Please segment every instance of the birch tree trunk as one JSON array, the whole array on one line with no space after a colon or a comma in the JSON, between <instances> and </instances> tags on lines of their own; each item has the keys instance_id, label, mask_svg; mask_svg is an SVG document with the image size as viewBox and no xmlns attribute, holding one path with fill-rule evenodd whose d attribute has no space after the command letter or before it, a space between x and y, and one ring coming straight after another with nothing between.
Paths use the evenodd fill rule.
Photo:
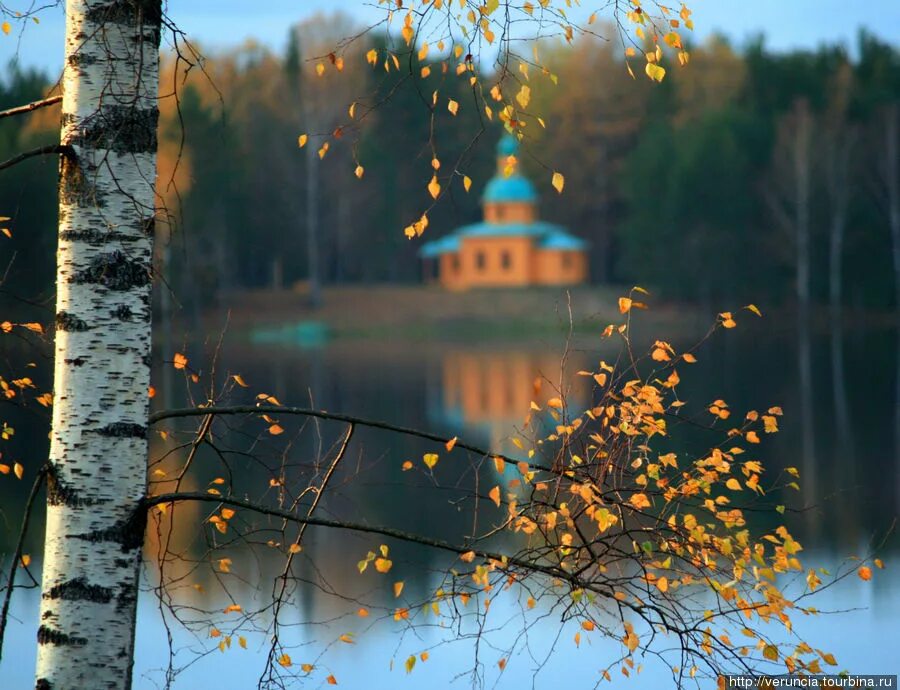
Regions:
<instances>
[{"instance_id":1,"label":"birch tree trunk","mask_svg":"<svg viewBox=\"0 0 900 690\"><path fill-rule=\"evenodd\" d=\"M54 401L36 688L40 690L73 690L77 688L130 688L139 568L144 527L131 519L146 489L148 393L150 367L151 271L154 218L158 107L157 102L161 5L159 0L66 0L66 55L61 143L69 151L61 160L57 285Z\"/></svg>"}]
</instances>

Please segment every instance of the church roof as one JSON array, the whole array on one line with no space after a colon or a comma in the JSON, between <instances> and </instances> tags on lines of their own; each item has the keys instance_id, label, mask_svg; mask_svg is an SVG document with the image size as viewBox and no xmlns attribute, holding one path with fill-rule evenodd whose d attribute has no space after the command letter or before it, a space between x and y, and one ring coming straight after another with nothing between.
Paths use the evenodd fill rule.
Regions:
<instances>
[{"instance_id":1,"label":"church roof","mask_svg":"<svg viewBox=\"0 0 900 690\"><path fill-rule=\"evenodd\" d=\"M508 177L494 176L487 184L482 198L483 202L491 203L502 202L537 202L538 196L532 183L518 172Z\"/></svg>"},{"instance_id":2,"label":"church roof","mask_svg":"<svg viewBox=\"0 0 900 690\"><path fill-rule=\"evenodd\" d=\"M461 239L468 237L533 237L538 248L574 251L588 248L587 242L573 235L561 226L543 221L536 221L531 223L519 223L497 224L482 222L463 226L452 233L441 238L424 244L418 254L423 258L432 258L445 254L459 251Z\"/></svg>"}]
</instances>

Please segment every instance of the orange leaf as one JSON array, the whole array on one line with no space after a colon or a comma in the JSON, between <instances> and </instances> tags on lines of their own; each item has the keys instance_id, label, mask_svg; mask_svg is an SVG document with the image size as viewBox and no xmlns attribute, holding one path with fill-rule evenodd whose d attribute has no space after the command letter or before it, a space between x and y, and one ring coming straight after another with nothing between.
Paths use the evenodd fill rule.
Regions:
<instances>
[{"instance_id":1,"label":"orange leaf","mask_svg":"<svg viewBox=\"0 0 900 690\"><path fill-rule=\"evenodd\" d=\"M329 675L326 679L327 683L331 685L338 685L337 681L333 675Z\"/></svg>"},{"instance_id":2,"label":"orange leaf","mask_svg":"<svg viewBox=\"0 0 900 690\"><path fill-rule=\"evenodd\" d=\"M872 576L872 572L870 568L866 566L863 566L858 569L858 575L862 580L866 581L870 580Z\"/></svg>"},{"instance_id":3,"label":"orange leaf","mask_svg":"<svg viewBox=\"0 0 900 690\"><path fill-rule=\"evenodd\" d=\"M620 297L618 301L618 305L620 313L625 314L631 309L633 302L630 298L626 297Z\"/></svg>"},{"instance_id":4,"label":"orange leaf","mask_svg":"<svg viewBox=\"0 0 900 690\"><path fill-rule=\"evenodd\" d=\"M272 424L268 429L269 433L273 435L279 435L283 433L284 429L280 425L276 424Z\"/></svg>"},{"instance_id":5,"label":"orange leaf","mask_svg":"<svg viewBox=\"0 0 900 690\"><path fill-rule=\"evenodd\" d=\"M499 486L495 486L489 493L489 496L494 503L499 507L501 502L500 490Z\"/></svg>"},{"instance_id":6,"label":"orange leaf","mask_svg":"<svg viewBox=\"0 0 900 690\"><path fill-rule=\"evenodd\" d=\"M179 369L183 369L187 366L188 360L186 356L180 353L175 353L173 360L173 364L174 368Z\"/></svg>"},{"instance_id":7,"label":"orange leaf","mask_svg":"<svg viewBox=\"0 0 900 690\"><path fill-rule=\"evenodd\" d=\"M448 452L452 450L455 446L457 442L458 438L459 437L453 437L453 438L447 441L445 445L445 447Z\"/></svg>"},{"instance_id":8,"label":"orange leaf","mask_svg":"<svg viewBox=\"0 0 900 690\"><path fill-rule=\"evenodd\" d=\"M402 592L405 584L401 581L399 582L395 582L393 586L393 590L395 598L398 598Z\"/></svg>"},{"instance_id":9,"label":"orange leaf","mask_svg":"<svg viewBox=\"0 0 900 690\"><path fill-rule=\"evenodd\" d=\"M240 375L236 374L232 376L232 377L237 384L242 387L249 387L249 386L243 379Z\"/></svg>"}]
</instances>

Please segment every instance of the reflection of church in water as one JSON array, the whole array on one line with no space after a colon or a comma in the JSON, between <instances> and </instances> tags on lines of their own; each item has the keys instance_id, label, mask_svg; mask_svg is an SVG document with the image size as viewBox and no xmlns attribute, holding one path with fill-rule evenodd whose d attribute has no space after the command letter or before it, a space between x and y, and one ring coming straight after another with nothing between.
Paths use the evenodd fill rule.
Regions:
<instances>
[{"instance_id":1,"label":"reflection of church in water","mask_svg":"<svg viewBox=\"0 0 900 690\"><path fill-rule=\"evenodd\" d=\"M517 449L508 441L524 423L531 410L532 400L544 409L547 400L559 396L560 368L561 356L559 352L461 349L446 352L440 360L439 372L432 372L429 377L427 399L429 421L436 426L487 445L488 449L513 455ZM566 366L565 385L584 383L584 378L571 375L583 367L570 355ZM586 385L569 392L569 402L580 404L586 401L589 393Z\"/></svg>"}]
</instances>

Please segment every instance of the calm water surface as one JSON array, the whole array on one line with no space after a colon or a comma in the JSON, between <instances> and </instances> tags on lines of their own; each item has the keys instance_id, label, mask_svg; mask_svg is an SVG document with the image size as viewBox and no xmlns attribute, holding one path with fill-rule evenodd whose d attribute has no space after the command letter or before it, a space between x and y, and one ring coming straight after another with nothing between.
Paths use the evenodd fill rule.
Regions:
<instances>
[{"instance_id":1,"label":"calm water surface","mask_svg":"<svg viewBox=\"0 0 900 690\"><path fill-rule=\"evenodd\" d=\"M450 562L440 554L399 544L392 545L394 569L388 578L356 572L355 563L380 540L344 532L310 529L298 564L300 576L308 582L296 592L287 611L285 635L294 664L315 663L315 672L290 687L325 687L329 672L346 688L496 687L501 688L590 688L599 680L598 670L616 655L612 645L586 636L579 649L547 601L526 617L516 596L498 598L478 643L471 621L452 633L435 625L414 630L380 617L396 604L384 591L395 578L406 581L402 600L411 606L439 587L439 574ZM892 432L894 335L886 332L848 334L845 346L850 434L836 422L827 339L816 342L814 356L815 460L803 463L795 353L790 339L761 332L727 333L700 351L701 363L681 372L683 398L701 405L721 396L736 410L783 406L782 433L766 439L759 452L770 472L794 464L804 471L804 490L785 499L789 506L816 505L787 519L790 529L805 546L805 565L837 569L845 556L864 554L887 533L898 511L898 460ZM225 343L218 374L240 373L255 393L263 390L285 404L309 405L458 436L503 452L515 452L507 438L526 413L537 375L546 377L544 396L558 379L562 340L550 336L529 345L491 342L480 345L343 341L318 349ZM373 430L358 430L320 514L416 531L451 540L472 531L471 512L455 499L477 479L489 479L492 469L441 458L441 488L435 488L423 472L401 472L402 461L418 458L435 446ZM193 631L169 623L175 638L175 688L249 689L258 683L266 649L266 634L244 628L249 648L219 652L193 608L220 608L230 602L221 585L247 609L263 605L279 564L260 549L238 543L221 546L233 560L232 576L219 579L207 566L186 570L178 613ZM836 653L841 667L857 673L898 673L896 645L900 635L900 570L895 566L898 540L889 536L880 554L888 567L867 584L852 576L820 594L816 606L828 615L795 618L795 627L817 647ZM226 438L236 485L252 496L266 491L265 475L242 451L255 451L268 469L302 473L328 452L345 428L339 424L283 420L290 446L253 442L260 428L240 426ZM18 592L0 671L0 688L31 688L38 603L36 589ZM140 598L135 679L137 688L165 687L168 658L167 630L152 591ZM37 467L45 447L43 420L24 418L17 429L16 448L30 470ZM640 675L615 679L615 687L666 688L674 684L664 667L648 658ZM160 405L184 406L186 386L168 367L161 367L156 376ZM0 481L3 520L11 524L21 508L23 485ZM221 470L214 453L205 450L198 458L196 481L188 488L201 491ZM568 369L592 368L603 353L586 341L570 354ZM189 552L203 509L194 507L175 539ZM192 363L208 372L212 344L186 347ZM355 606L333 592L330 586L369 604L374 615L358 619ZM430 653L409 675L402 667L409 654ZM28 549L37 555L43 525L37 519ZM154 442L156 458L175 447L175 437ZM10 529L4 524L3 553L10 553ZM354 633L356 644L334 642L343 633ZM159 538L150 534L148 554L159 548ZM145 581L153 583L159 575L148 565ZM175 450L161 467L184 456ZM502 673L496 662L506 656L509 661ZM460 641L441 645L459 633Z\"/></svg>"}]
</instances>

